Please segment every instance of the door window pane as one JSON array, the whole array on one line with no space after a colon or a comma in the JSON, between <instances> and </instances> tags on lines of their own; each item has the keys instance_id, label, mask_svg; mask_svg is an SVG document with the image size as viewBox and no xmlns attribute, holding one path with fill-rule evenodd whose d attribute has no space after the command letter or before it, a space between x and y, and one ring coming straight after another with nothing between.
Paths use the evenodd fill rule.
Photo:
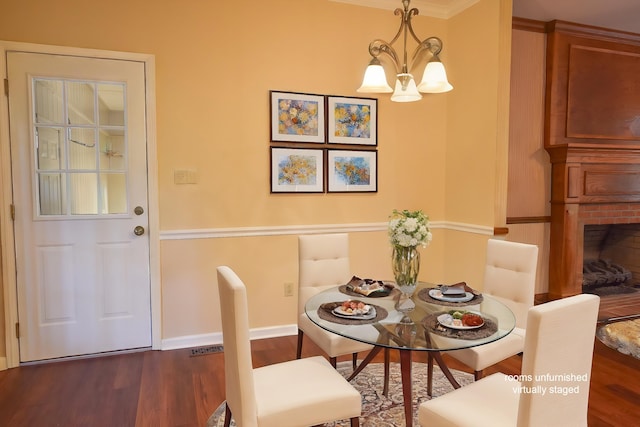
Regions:
<instances>
[{"instance_id":1,"label":"door window pane","mask_svg":"<svg viewBox=\"0 0 640 427\"><path fill-rule=\"evenodd\" d=\"M38 169L42 171L45 170L53 170L58 171L64 168L64 131L62 128L52 127L36 127L36 138L38 161Z\"/></svg>"},{"instance_id":2,"label":"door window pane","mask_svg":"<svg viewBox=\"0 0 640 427\"><path fill-rule=\"evenodd\" d=\"M43 173L38 174L39 188L39 208L41 215L62 215L66 214L65 179L65 174Z\"/></svg>"},{"instance_id":3,"label":"door window pane","mask_svg":"<svg viewBox=\"0 0 640 427\"><path fill-rule=\"evenodd\" d=\"M115 130L111 129L107 130L103 129L100 134L100 170L124 171L125 169L124 155L125 151L125 140L123 130Z\"/></svg>"},{"instance_id":4,"label":"door window pane","mask_svg":"<svg viewBox=\"0 0 640 427\"><path fill-rule=\"evenodd\" d=\"M102 126L124 126L124 85L120 84L98 84L97 87L98 92L99 124Z\"/></svg>"},{"instance_id":5,"label":"door window pane","mask_svg":"<svg viewBox=\"0 0 640 427\"><path fill-rule=\"evenodd\" d=\"M63 85L62 81L39 79L34 80L34 111L35 122L41 124L64 124L63 92Z\"/></svg>"},{"instance_id":6,"label":"door window pane","mask_svg":"<svg viewBox=\"0 0 640 427\"><path fill-rule=\"evenodd\" d=\"M117 214L127 213L126 192L126 177L124 173L104 173L99 177L101 178L102 198L102 213Z\"/></svg>"},{"instance_id":7,"label":"door window pane","mask_svg":"<svg viewBox=\"0 0 640 427\"><path fill-rule=\"evenodd\" d=\"M96 170L96 153L95 149L96 145L95 140L95 129L91 128L70 128L69 133L69 169Z\"/></svg>"},{"instance_id":8,"label":"door window pane","mask_svg":"<svg viewBox=\"0 0 640 427\"><path fill-rule=\"evenodd\" d=\"M71 208L70 213L73 215L94 215L98 213L97 184L97 173L74 173L69 174L70 182L70 200Z\"/></svg>"},{"instance_id":9,"label":"door window pane","mask_svg":"<svg viewBox=\"0 0 640 427\"><path fill-rule=\"evenodd\" d=\"M67 82L67 106L68 124L74 125L83 124L95 124L95 93L93 84L86 82L71 82Z\"/></svg>"}]
</instances>

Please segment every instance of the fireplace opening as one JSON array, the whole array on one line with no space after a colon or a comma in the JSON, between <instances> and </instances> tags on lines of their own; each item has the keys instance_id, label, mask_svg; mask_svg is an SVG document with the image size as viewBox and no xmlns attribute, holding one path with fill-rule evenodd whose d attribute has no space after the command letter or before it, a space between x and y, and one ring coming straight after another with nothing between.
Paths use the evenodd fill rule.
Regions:
<instances>
[{"instance_id":1,"label":"fireplace opening","mask_svg":"<svg viewBox=\"0 0 640 427\"><path fill-rule=\"evenodd\" d=\"M634 293L640 291L640 224L609 224L605 225L584 225L583 277L582 290L586 293L595 293L600 295Z\"/></svg>"}]
</instances>

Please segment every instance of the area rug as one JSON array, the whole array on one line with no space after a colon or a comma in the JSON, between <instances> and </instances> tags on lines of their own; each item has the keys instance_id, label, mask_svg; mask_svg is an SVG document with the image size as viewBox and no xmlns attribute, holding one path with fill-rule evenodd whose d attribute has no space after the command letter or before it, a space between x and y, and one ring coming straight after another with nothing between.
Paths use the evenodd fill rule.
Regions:
<instances>
[{"instance_id":1,"label":"area rug","mask_svg":"<svg viewBox=\"0 0 640 427\"><path fill-rule=\"evenodd\" d=\"M390 376L388 397L382 396L383 376L383 365L379 363L371 363L350 383L361 392L362 400L362 415L360 419L360 425L364 427L393 427L405 425L401 377L398 363L390 363ZM418 363L414 362L412 366L413 390L414 426L419 425L417 419L417 411L419 404L431 398L426 394L427 367L426 363ZM452 386L436 364L434 368L433 398L454 390ZM207 427L222 427L224 422L225 405L224 401L208 420ZM473 375L459 371L450 370L462 386L473 382ZM351 372L351 362L340 362L337 369L343 376L348 377ZM350 426L349 419L325 424L324 427L346 427ZM230 426L235 426L233 420Z\"/></svg>"},{"instance_id":2,"label":"area rug","mask_svg":"<svg viewBox=\"0 0 640 427\"><path fill-rule=\"evenodd\" d=\"M615 349L624 354L632 355L634 357L640 359L640 318L634 320L630 320L610 323L598 328L596 335L600 341L609 347Z\"/></svg>"}]
</instances>

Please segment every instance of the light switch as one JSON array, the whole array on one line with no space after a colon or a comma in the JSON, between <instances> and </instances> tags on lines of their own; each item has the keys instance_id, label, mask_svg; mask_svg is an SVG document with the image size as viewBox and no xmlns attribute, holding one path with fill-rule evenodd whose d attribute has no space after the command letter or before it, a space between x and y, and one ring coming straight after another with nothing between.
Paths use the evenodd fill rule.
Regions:
<instances>
[{"instance_id":1,"label":"light switch","mask_svg":"<svg viewBox=\"0 0 640 427\"><path fill-rule=\"evenodd\" d=\"M174 184L196 184L198 181L198 175L197 171L193 170L174 170Z\"/></svg>"}]
</instances>

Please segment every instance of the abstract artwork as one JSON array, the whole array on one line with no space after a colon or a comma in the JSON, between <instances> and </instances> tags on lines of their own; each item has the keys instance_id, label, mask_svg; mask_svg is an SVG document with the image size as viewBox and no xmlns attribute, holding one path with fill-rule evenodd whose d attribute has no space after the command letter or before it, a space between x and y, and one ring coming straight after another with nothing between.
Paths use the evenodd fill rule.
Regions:
<instances>
[{"instance_id":1,"label":"abstract artwork","mask_svg":"<svg viewBox=\"0 0 640 427\"><path fill-rule=\"evenodd\" d=\"M325 99L323 95L294 93L270 91L271 107L271 141L314 143L325 143Z\"/></svg>"},{"instance_id":2,"label":"abstract artwork","mask_svg":"<svg viewBox=\"0 0 640 427\"><path fill-rule=\"evenodd\" d=\"M330 150L328 150L328 192L377 192L377 151Z\"/></svg>"},{"instance_id":3,"label":"abstract artwork","mask_svg":"<svg viewBox=\"0 0 640 427\"><path fill-rule=\"evenodd\" d=\"M271 193L312 192L324 192L323 149L301 149L281 148L271 147Z\"/></svg>"},{"instance_id":4,"label":"abstract artwork","mask_svg":"<svg viewBox=\"0 0 640 427\"><path fill-rule=\"evenodd\" d=\"M328 142L339 144L377 145L377 99L362 98L340 97L328 96Z\"/></svg>"}]
</instances>

